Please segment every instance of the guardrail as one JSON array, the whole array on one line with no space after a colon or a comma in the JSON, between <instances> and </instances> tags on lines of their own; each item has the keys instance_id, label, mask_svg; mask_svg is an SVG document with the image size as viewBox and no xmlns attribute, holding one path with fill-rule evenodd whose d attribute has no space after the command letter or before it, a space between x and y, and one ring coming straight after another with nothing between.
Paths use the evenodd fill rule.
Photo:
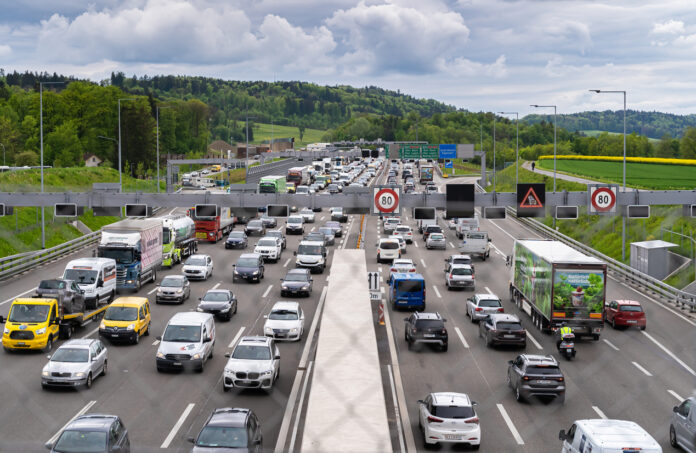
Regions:
<instances>
[{"instance_id":1,"label":"guardrail","mask_svg":"<svg viewBox=\"0 0 696 453\"><path fill-rule=\"evenodd\" d=\"M606 262L609 270L623 279L626 283L638 285L651 291L655 294L683 309L688 307L690 312L696 312L696 296L671 286L610 257L551 228L532 218L517 218L514 208L506 207L507 214L541 235L564 243L582 252ZM480 185L476 183L476 192L486 192Z\"/></svg>"}]
</instances>

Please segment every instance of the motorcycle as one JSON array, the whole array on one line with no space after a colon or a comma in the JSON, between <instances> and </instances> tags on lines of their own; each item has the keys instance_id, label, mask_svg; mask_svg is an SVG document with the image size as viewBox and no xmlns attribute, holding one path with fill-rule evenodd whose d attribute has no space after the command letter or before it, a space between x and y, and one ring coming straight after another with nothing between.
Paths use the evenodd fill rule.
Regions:
<instances>
[{"instance_id":1,"label":"motorcycle","mask_svg":"<svg viewBox=\"0 0 696 453\"><path fill-rule=\"evenodd\" d=\"M571 334L560 335L560 339L557 343L557 349L560 354L565 356L567 360L571 360L575 357L576 353L574 345L575 336L572 332Z\"/></svg>"}]
</instances>

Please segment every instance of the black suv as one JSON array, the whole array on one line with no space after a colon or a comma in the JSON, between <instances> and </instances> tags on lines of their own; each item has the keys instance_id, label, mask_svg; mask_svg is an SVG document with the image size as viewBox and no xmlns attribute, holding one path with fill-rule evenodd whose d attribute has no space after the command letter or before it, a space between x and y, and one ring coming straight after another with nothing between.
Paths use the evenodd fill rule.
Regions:
<instances>
[{"instance_id":1,"label":"black suv","mask_svg":"<svg viewBox=\"0 0 696 453\"><path fill-rule=\"evenodd\" d=\"M499 344L504 345L513 345L526 348L526 331L522 326L519 317L512 314L498 313L490 314L479 323L479 337L484 338L487 346Z\"/></svg>"},{"instance_id":2,"label":"black suv","mask_svg":"<svg viewBox=\"0 0 696 453\"><path fill-rule=\"evenodd\" d=\"M243 408L218 408L213 411L196 438L189 436L188 441L194 444L193 453L216 451L231 451L262 452L262 435L259 420L252 410Z\"/></svg>"},{"instance_id":3,"label":"black suv","mask_svg":"<svg viewBox=\"0 0 696 453\"><path fill-rule=\"evenodd\" d=\"M415 312L405 319L405 339L410 350L413 344L424 343L439 345L442 351L447 351L448 347L448 335L444 323L446 319L442 318L439 313L425 313Z\"/></svg>"},{"instance_id":4,"label":"black suv","mask_svg":"<svg viewBox=\"0 0 696 453\"><path fill-rule=\"evenodd\" d=\"M130 453L130 444L127 430L119 417L114 415L90 414L77 417L67 425L54 444L49 442L44 446L52 452L80 452L84 451L109 453L113 452Z\"/></svg>"},{"instance_id":5,"label":"black suv","mask_svg":"<svg viewBox=\"0 0 696 453\"><path fill-rule=\"evenodd\" d=\"M564 376L559 367L557 360L551 355L543 355L521 354L516 359L508 361L507 381L510 387L514 390L516 398L518 402L533 396L539 396L556 397L563 405L565 398L565 385Z\"/></svg>"}]
</instances>

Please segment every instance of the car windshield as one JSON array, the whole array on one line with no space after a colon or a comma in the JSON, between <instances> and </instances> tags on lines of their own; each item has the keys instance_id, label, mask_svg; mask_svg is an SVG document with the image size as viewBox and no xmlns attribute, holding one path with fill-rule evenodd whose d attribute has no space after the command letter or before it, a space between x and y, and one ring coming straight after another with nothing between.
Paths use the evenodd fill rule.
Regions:
<instances>
[{"instance_id":1,"label":"car windshield","mask_svg":"<svg viewBox=\"0 0 696 453\"><path fill-rule=\"evenodd\" d=\"M91 270L77 269L67 269L64 274L64 279L72 280L78 283L87 284L95 283L98 277L98 271Z\"/></svg>"},{"instance_id":2,"label":"car windshield","mask_svg":"<svg viewBox=\"0 0 696 453\"><path fill-rule=\"evenodd\" d=\"M46 321L49 312L50 306L48 305L20 304L14 304L7 320L10 322L31 323L36 323Z\"/></svg>"},{"instance_id":3,"label":"car windshield","mask_svg":"<svg viewBox=\"0 0 696 453\"><path fill-rule=\"evenodd\" d=\"M275 320L297 320L299 319L298 315L296 311L288 310L273 310L270 314L268 319Z\"/></svg>"},{"instance_id":4,"label":"car windshield","mask_svg":"<svg viewBox=\"0 0 696 453\"><path fill-rule=\"evenodd\" d=\"M89 350L85 348L71 348L63 347L56 350L54 354L52 355L50 360L53 362L59 362L80 363L89 361Z\"/></svg>"},{"instance_id":5,"label":"car windshield","mask_svg":"<svg viewBox=\"0 0 696 453\"><path fill-rule=\"evenodd\" d=\"M518 322L499 322L496 326L497 330L502 330L517 331L522 330L522 325Z\"/></svg>"},{"instance_id":6,"label":"car windshield","mask_svg":"<svg viewBox=\"0 0 696 453\"><path fill-rule=\"evenodd\" d=\"M423 281L409 280L404 281L400 281L398 284L398 292L410 292L417 293L422 291L423 285Z\"/></svg>"},{"instance_id":7,"label":"car windshield","mask_svg":"<svg viewBox=\"0 0 696 453\"><path fill-rule=\"evenodd\" d=\"M398 242L394 241L390 241L388 242L387 241L380 243L379 249L389 250L397 249L400 247Z\"/></svg>"},{"instance_id":8,"label":"car windshield","mask_svg":"<svg viewBox=\"0 0 696 453\"><path fill-rule=\"evenodd\" d=\"M190 326L172 325L168 325L163 336L162 341L175 342L196 342L200 341L201 335L201 330L200 326Z\"/></svg>"},{"instance_id":9,"label":"car windshield","mask_svg":"<svg viewBox=\"0 0 696 453\"><path fill-rule=\"evenodd\" d=\"M500 300L496 299L480 299L478 302L478 306L483 307L500 307L502 306Z\"/></svg>"},{"instance_id":10,"label":"car windshield","mask_svg":"<svg viewBox=\"0 0 696 453\"><path fill-rule=\"evenodd\" d=\"M642 310L641 306L635 305L624 305L620 307L620 311L625 312L642 312Z\"/></svg>"},{"instance_id":11,"label":"car windshield","mask_svg":"<svg viewBox=\"0 0 696 453\"><path fill-rule=\"evenodd\" d=\"M248 227L262 228L262 221L258 220L255 220L248 222Z\"/></svg>"},{"instance_id":12,"label":"car windshield","mask_svg":"<svg viewBox=\"0 0 696 453\"><path fill-rule=\"evenodd\" d=\"M308 281L308 278L306 274L302 273L288 273L285 278L284 280L287 281L299 281L303 282Z\"/></svg>"},{"instance_id":13,"label":"car windshield","mask_svg":"<svg viewBox=\"0 0 696 453\"><path fill-rule=\"evenodd\" d=\"M234 238L243 239L244 237L244 233L242 232L230 232L228 237L230 238Z\"/></svg>"},{"instance_id":14,"label":"car windshield","mask_svg":"<svg viewBox=\"0 0 696 453\"><path fill-rule=\"evenodd\" d=\"M49 290L65 289L65 282L58 280L44 280L42 281L41 281L38 288L41 289L51 289Z\"/></svg>"},{"instance_id":15,"label":"car windshield","mask_svg":"<svg viewBox=\"0 0 696 453\"><path fill-rule=\"evenodd\" d=\"M302 223L302 218L296 217L289 217L287 221L287 223Z\"/></svg>"},{"instance_id":16,"label":"car windshield","mask_svg":"<svg viewBox=\"0 0 696 453\"><path fill-rule=\"evenodd\" d=\"M442 418L451 419L466 419L474 417L475 413L472 407L464 406L433 406L432 415Z\"/></svg>"},{"instance_id":17,"label":"car windshield","mask_svg":"<svg viewBox=\"0 0 696 453\"><path fill-rule=\"evenodd\" d=\"M452 260L452 264L471 264L471 259L469 258L456 258Z\"/></svg>"},{"instance_id":18,"label":"car windshield","mask_svg":"<svg viewBox=\"0 0 696 453\"><path fill-rule=\"evenodd\" d=\"M467 268L453 268L450 272L454 275L472 275L473 273L471 269Z\"/></svg>"},{"instance_id":19,"label":"car windshield","mask_svg":"<svg viewBox=\"0 0 696 453\"><path fill-rule=\"evenodd\" d=\"M440 227L438 226L428 226L426 230L429 233L441 233L442 231Z\"/></svg>"},{"instance_id":20,"label":"car windshield","mask_svg":"<svg viewBox=\"0 0 696 453\"><path fill-rule=\"evenodd\" d=\"M276 247L276 241L273 239L262 240L264 239L258 241L257 246L266 247Z\"/></svg>"},{"instance_id":21,"label":"car windshield","mask_svg":"<svg viewBox=\"0 0 696 453\"><path fill-rule=\"evenodd\" d=\"M241 258L237 261L236 266L239 267L258 267L258 262L256 259L252 258Z\"/></svg>"},{"instance_id":22,"label":"car windshield","mask_svg":"<svg viewBox=\"0 0 696 453\"><path fill-rule=\"evenodd\" d=\"M303 214L313 215L313 211L311 209L305 208L300 211Z\"/></svg>"},{"instance_id":23,"label":"car windshield","mask_svg":"<svg viewBox=\"0 0 696 453\"><path fill-rule=\"evenodd\" d=\"M106 447L107 433L102 431L76 430L64 430L53 448L54 452L75 453L98 453L106 451Z\"/></svg>"},{"instance_id":24,"label":"car windshield","mask_svg":"<svg viewBox=\"0 0 696 453\"><path fill-rule=\"evenodd\" d=\"M246 429L242 427L232 427L206 426L200 433L196 441L196 446L218 448L246 448L248 443Z\"/></svg>"},{"instance_id":25,"label":"car windshield","mask_svg":"<svg viewBox=\"0 0 696 453\"><path fill-rule=\"evenodd\" d=\"M397 227L396 230L397 232L402 233L406 233L410 232L410 228L408 227Z\"/></svg>"},{"instance_id":26,"label":"car windshield","mask_svg":"<svg viewBox=\"0 0 696 453\"><path fill-rule=\"evenodd\" d=\"M138 308L134 307L114 306L110 306L107 310L104 316L104 320L119 321L133 321L137 320Z\"/></svg>"},{"instance_id":27,"label":"car windshield","mask_svg":"<svg viewBox=\"0 0 696 453\"><path fill-rule=\"evenodd\" d=\"M239 345L234 351L231 357L237 359L250 360L271 360L270 349L266 346Z\"/></svg>"},{"instance_id":28,"label":"car windshield","mask_svg":"<svg viewBox=\"0 0 696 453\"><path fill-rule=\"evenodd\" d=\"M319 228L318 232L319 232L326 236L327 235L333 236L333 229L331 228L325 227L321 227L323 228Z\"/></svg>"},{"instance_id":29,"label":"car windshield","mask_svg":"<svg viewBox=\"0 0 696 453\"><path fill-rule=\"evenodd\" d=\"M559 368L554 366L530 366L526 369L527 374L540 375L557 375L561 374Z\"/></svg>"},{"instance_id":30,"label":"car windshield","mask_svg":"<svg viewBox=\"0 0 696 453\"><path fill-rule=\"evenodd\" d=\"M164 277L160 284L161 287L182 287L183 285L184 280L182 278L170 277Z\"/></svg>"},{"instance_id":31,"label":"car windshield","mask_svg":"<svg viewBox=\"0 0 696 453\"><path fill-rule=\"evenodd\" d=\"M330 222L326 222L326 226L332 228L340 228L340 224L338 222L332 221Z\"/></svg>"},{"instance_id":32,"label":"car windshield","mask_svg":"<svg viewBox=\"0 0 696 453\"><path fill-rule=\"evenodd\" d=\"M202 301L217 302L225 302L230 300L229 297L228 293L224 292L207 292L202 299Z\"/></svg>"}]
</instances>

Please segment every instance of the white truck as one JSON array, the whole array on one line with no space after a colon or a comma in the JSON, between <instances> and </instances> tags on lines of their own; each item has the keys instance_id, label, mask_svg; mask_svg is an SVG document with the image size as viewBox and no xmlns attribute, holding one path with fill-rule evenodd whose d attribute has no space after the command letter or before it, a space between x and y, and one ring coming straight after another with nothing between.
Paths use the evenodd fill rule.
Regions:
<instances>
[{"instance_id":1,"label":"white truck","mask_svg":"<svg viewBox=\"0 0 696 453\"><path fill-rule=\"evenodd\" d=\"M116 276L117 290L139 290L143 283L147 281L155 282L157 269L162 265L163 257L163 225L161 219L127 219L102 227L102 229L98 252L99 257L115 259L117 267Z\"/></svg>"},{"instance_id":2,"label":"white truck","mask_svg":"<svg viewBox=\"0 0 696 453\"><path fill-rule=\"evenodd\" d=\"M485 261L490 255L490 244L491 240L488 236L488 233L484 231L464 231L461 236L461 241L459 245L459 253L474 256L478 256Z\"/></svg>"},{"instance_id":3,"label":"white truck","mask_svg":"<svg viewBox=\"0 0 696 453\"><path fill-rule=\"evenodd\" d=\"M456 226L456 233L459 239L463 239L463 234L468 231L479 231L479 220L478 215L470 218L458 218Z\"/></svg>"}]
</instances>

